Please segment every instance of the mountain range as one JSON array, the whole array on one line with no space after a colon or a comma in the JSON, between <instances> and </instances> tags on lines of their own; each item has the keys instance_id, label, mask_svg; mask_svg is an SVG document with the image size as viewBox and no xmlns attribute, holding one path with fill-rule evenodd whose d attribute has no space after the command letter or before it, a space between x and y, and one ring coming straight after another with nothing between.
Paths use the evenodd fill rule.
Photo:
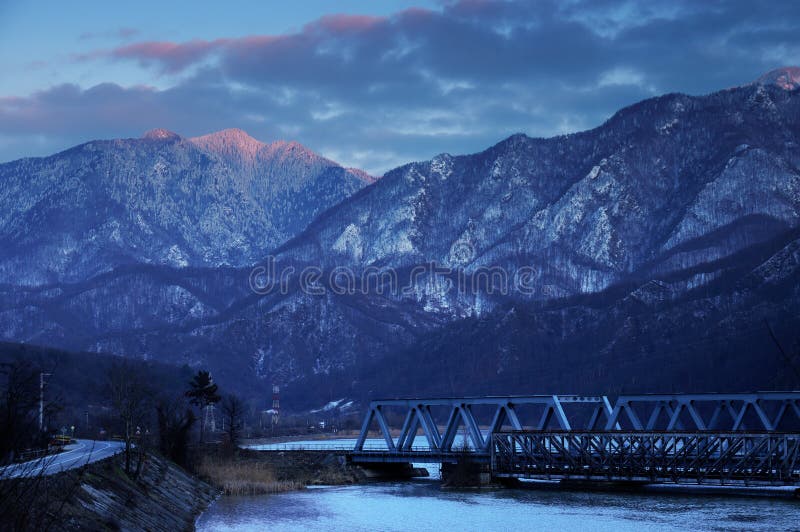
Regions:
<instances>
[{"instance_id":1,"label":"mountain range","mask_svg":"<svg viewBox=\"0 0 800 532\"><path fill-rule=\"evenodd\" d=\"M194 138L185 138L161 128L147 132L142 138L90 142L49 157L25 159L0 165L0 212L0 244L4 251L0 259L0 283L31 286L84 280L127 264L161 264L173 266L244 266L260 259L271 249L303 230L316 215L375 180L362 171L346 169L293 142L261 143L240 130L232 129Z\"/></svg>"},{"instance_id":2,"label":"mountain range","mask_svg":"<svg viewBox=\"0 0 800 532\"><path fill-rule=\"evenodd\" d=\"M791 348L800 326L800 69L781 69L748 85L701 96L669 94L626 107L594 130L546 139L515 135L480 153L460 156L444 154L392 170L379 179L334 164L292 143L263 144L235 129L189 140L159 129L140 139L92 142L44 159L25 159L1 165L0 331L5 339L79 350L102 351L210 368L221 382L237 383L244 379L283 385L290 403L299 409L346 397L362 400L382 394L531 393L748 390L794 386L793 361L780 357L767 326ZM303 289L296 276L282 290L261 290L252 273L270 263L279 273L317 269L317 290ZM336 271L362 278L366 271L392 272L404 290L339 290ZM496 290L496 272L502 272L511 290ZM456 290L459 278L475 289Z\"/></svg>"}]
</instances>

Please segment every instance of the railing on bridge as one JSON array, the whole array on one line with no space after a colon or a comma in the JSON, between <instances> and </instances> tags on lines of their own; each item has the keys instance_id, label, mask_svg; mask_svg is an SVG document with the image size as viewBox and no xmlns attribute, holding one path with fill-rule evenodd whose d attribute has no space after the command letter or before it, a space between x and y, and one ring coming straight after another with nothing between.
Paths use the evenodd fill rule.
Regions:
<instances>
[{"instance_id":1,"label":"railing on bridge","mask_svg":"<svg viewBox=\"0 0 800 532\"><path fill-rule=\"evenodd\" d=\"M680 482L700 483L714 481L724 484L793 484L800 481L800 434L758 433L729 432L725 433L695 432L571 432L503 432L492 435L491 467L493 476L544 479L574 479L599 481Z\"/></svg>"}]
</instances>

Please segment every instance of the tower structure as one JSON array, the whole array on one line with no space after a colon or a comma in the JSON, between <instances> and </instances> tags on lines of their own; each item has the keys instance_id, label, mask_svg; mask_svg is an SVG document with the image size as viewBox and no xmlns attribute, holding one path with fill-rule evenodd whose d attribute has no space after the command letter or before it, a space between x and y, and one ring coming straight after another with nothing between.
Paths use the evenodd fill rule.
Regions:
<instances>
[{"instance_id":1,"label":"tower structure","mask_svg":"<svg viewBox=\"0 0 800 532\"><path fill-rule=\"evenodd\" d=\"M212 432L216 432L215 417L215 407L210 404L206 406L204 414L203 424L206 431L210 430Z\"/></svg>"},{"instance_id":2,"label":"tower structure","mask_svg":"<svg viewBox=\"0 0 800 532\"><path fill-rule=\"evenodd\" d=\"M272 400L272 425L278 425L280 406L279 395L280 389L278 385L273 385L272 389L273 393Z\"/></svg>"}]
</instances>

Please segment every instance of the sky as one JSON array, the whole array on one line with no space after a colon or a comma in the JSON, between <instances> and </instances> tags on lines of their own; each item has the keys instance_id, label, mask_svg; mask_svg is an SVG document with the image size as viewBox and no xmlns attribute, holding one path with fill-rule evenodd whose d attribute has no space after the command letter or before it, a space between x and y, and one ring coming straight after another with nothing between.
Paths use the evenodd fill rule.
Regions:
<instances>
[{"instance_id":1,"label":"sky","mask_svg":"<svg viewBox=\"0 0 800 532\"><path fill-rule=\"evenodd\" d=\"M188 2L140 0L136 2L0 0L0 161L47 155L93 139L137 137L151 128L165 128L188 137L234 127L243 129L261 141L294 140L337 162L379 175L406 162L428 159L440 153L462 154L483 150L515 132L547 137L596 127L622 107L667 92L702 94L750 82L773 68L800 64L800 2L715 0L666 2L599 0L521 1L457 0L453 1L341 0Z\"/></svg>"}]
</instances>

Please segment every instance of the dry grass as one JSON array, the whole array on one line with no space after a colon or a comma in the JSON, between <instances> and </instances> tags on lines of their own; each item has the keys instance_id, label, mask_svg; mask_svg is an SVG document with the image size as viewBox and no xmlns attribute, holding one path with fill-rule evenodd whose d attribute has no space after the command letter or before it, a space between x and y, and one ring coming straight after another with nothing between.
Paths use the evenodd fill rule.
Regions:
<instances>
[{"instance_id":1,"label":"dry grass","mask_svg":"<svg viewBox=\"0 0 800 532\"><path fill-rule=\"evenodd\" d=\"M258 495L280 493L300 489L304 485L300 482L289 480L276 480L274 472L270 465L253 461L238 461L234 459L216 458L207 457L202 462L199 468L199 473L204 477L208 478L212 484L223 491L225 495Z\"/></svg>"}]
</instances>

